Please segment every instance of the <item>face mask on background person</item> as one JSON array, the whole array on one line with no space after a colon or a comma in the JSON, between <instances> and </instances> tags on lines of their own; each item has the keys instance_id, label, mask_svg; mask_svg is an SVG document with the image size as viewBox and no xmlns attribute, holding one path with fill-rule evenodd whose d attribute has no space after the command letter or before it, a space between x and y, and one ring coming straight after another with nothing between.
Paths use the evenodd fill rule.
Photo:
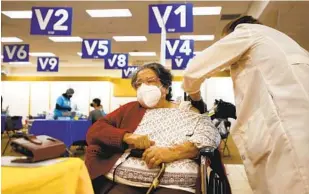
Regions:
<instances>
[{"instance_id":1,"label":"face mask on background person","mask_svg":"<svg viewBox=\"0 0 309 194\"><path fill-rule=\"evenodd\" d=\"M150 85L142 84L137 90L137 99L141 104L145 105L150 108L151 108L157 105L161 98L162 93L161 92L160 88L156 86L152 85Z\"/></svg>"}]
</instances>

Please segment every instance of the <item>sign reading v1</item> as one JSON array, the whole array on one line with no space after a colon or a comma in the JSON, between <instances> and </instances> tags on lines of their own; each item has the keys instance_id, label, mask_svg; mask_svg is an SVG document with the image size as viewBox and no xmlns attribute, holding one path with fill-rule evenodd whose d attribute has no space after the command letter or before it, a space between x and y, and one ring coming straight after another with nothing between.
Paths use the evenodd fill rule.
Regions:
<instances>
[{"instance_id":1,"label":"sign reading v1","mask_svg":"<svg viewBox=\"0 0 309 194\"><path fill-rule=\"evenodd\" d=\"M110 54L111 48L111 42L110 40L102 39L84 39L82 43L82 58L105 58Z\"/></svg>"},{"instance_id":2,"label":"sign reading v1","mask_svg":"<svg viewBox=\"0 0 309 194\"><path fill-rule=\"evenodd\" d=\"M37 71L40 72L47 72L45 71L52 72L58 72L59 66L59 58L57 57L38 57L37 60Z\"/></svg>"},{"instance_id":3,"label":"sign reading v1","mask_svg":"<svg viewBox=\"0 0 309 194\"><path fill-rule=\"evenodd\" d=\"M128 54L116 53L118 54L111 54L106 58L104 59L105 69L120 69L127 68L128 66Z\"/></svg>"},{"instance_id":4,"label":"sign reading v1","mask_svg":"<svg viewBox=\"0 0 309 194\"><path fill-rule=\"evenodd\" d=\"M189 32L193 32L193 6L190 2L185 4L167 4L149 5L149 33L161 33L161 29L165 24L166 32L168 33Z\"/></svg>"},{"instance_id":5,"label":"sign reading v1","mask_svg":"<svg viewBox=\"0 0 309 194\"><path fill-rule=\"evenodd\" d=\"M29 44L19 44L15 45L3 45L3 62L28 62L29 60Z\"/></svg>"},{"instance_id":6,"label":"sign reading v1","mask_svg":"<svg viewBox=\"0 0 309 194\"><path fill-rule=\"evenodd\" d=\"M33 35L71 35L72 27L72 8L64 7L33 7L32 10L31 26L31 30L30 34Z\"/></svg>"},{"instance_id":7,"label":"sign reading v1","mask_svg":"<svg viewBox=\"0 0 309 194\"><path fill-rule=\"evenodd\" d=\"M134 73L138 68L138 66L128 66L127 68L123 68L122 71L122 78L126 79L131 77L132 73Z\"/></svg>"},{"instance_id":8,"label":"sign reading v1","mask_svg":"<svg viewBox=\"0 0 309 194\"><path fill-rule=\"evenodd\" d=\"M166 59L171 59L177 57L187 57L192 58L194 53L194 42L193 40L189 40L171 39L167 39L166 42L166 55Z\"/></svg>"}]
</instances>

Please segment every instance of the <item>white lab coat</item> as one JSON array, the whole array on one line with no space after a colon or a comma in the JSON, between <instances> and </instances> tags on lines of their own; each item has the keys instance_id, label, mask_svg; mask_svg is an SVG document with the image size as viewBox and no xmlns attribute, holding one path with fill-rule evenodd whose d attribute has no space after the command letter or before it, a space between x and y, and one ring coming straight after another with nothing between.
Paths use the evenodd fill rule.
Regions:
<instances>
[{"instance_id":1,"label":"white lab coat","mask_svg":"<svg viewBox=\"0 0 309 194\"><path fill-rule=\"evenodd\" d=\"M249 182L255 194L309 194L309 54L290 38L277 30L259 24L242 24L237 26L235 31L217 42L192 59L184 73L183 89L190 94L198 92L203 81L214 73L226 67L231 67L231 75L233 82L238 117L231 131L234 141L238 148L246 170Z\"/></svg>"}]
</instances>

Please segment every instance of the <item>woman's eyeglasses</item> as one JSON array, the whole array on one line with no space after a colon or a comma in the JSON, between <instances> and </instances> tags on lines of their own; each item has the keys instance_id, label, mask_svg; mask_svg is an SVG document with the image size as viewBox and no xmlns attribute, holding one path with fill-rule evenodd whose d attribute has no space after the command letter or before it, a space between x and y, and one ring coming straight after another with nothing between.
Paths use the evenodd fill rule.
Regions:
<instances>
[{"instance_id":1,"label":"woman's eyeglasses","mask_svg":"<svg viewBox=\"0 0 309 194\"><path fill-rule=\"evenodd\" d=\"M134 88L136 88L140 87L143 83L149 85L155 85L161 80L158 78L154 77L152 78L148 78L145 80L138 80L133 84Z\"/></svg>"}]
</instances>

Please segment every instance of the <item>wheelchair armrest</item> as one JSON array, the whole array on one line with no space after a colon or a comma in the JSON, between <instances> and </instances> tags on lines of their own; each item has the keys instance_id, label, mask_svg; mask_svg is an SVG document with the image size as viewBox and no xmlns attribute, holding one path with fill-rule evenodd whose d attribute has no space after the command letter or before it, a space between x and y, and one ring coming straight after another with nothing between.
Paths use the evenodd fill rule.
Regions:
<instances>
[{"instance_id":1,"label":"wheelchair armrest","mask_svg":"<svg viewBox=\"0 0 309 194\"><path fill-rule=\"evenodd\" d=\"M215 148L208 146L206 147L205 147L200 150L200 154L201 156L205 156L209 158L212 158L214 155L214 151L215 153L216 148Z\"/></svg>"}]
</instances>

